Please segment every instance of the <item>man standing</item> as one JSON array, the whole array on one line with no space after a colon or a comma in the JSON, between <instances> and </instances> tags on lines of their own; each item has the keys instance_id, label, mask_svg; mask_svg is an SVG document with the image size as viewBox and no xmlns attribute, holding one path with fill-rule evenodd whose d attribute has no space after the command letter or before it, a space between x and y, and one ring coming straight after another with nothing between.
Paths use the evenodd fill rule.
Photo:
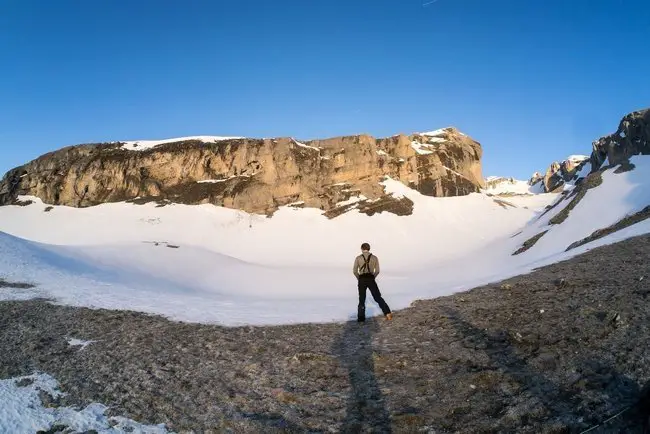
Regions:
<instances>
[{"instance_id":1,"label":"man standing","mask_svg":"<svg viewBox=\"0 0 650 434\"><path fill-rule=\"evenodd\" d=\"M362 254L356 257L353 266L353 274L357 277L358 281L359 300L357 322L365 322L365 312L366 290L369 289L373 298L380 308L387 319L392 321L392 314L389 307L382 297L376 282L376 278L380 270L378 258L370 253L370 245L364 242L361 246Z\"/></svg>"}]
</instances>

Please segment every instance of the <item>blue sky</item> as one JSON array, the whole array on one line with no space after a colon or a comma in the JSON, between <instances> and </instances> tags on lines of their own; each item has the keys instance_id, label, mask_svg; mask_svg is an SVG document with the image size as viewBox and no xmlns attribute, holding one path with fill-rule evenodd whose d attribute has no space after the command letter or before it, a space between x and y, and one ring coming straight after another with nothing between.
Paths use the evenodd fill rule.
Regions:
<instances>
[{"instance_id":1,"label":"blue sky","mask_svg":"<svg viewBox=\"0 0 650 434\"><path fill-rule=\"evenodd\" d=\"M61 146L90 142L198 135L291 136L304 139L363 133L381 136L455 126L483 144L484 175L505 175L523 178L572 153L589 153L594 139L614 131L623 114L650 106L649 59L645 45L650 36L650 4L645 0L440 0L423 7L423 0L214 0L210 1L122 0L69 1L0 0L0 173Z\"/></svg>"}]
</instances>

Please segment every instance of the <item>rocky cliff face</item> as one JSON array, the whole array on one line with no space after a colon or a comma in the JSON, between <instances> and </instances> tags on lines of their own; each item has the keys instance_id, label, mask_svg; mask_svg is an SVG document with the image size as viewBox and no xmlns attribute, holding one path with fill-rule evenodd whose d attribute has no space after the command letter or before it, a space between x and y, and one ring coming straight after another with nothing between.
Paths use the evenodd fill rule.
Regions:
<instances>
[{"instance_id":1,"label":"rocky cliff face","mask_svg":"<svg viewBox=\"0 0 650 434\"><path fill-rule=\"evenodd\" d=\"M541 182L542 191L546 193L553 192L561 192L564 188L565 184L576 180L580 171L589 161L589 156L573 155L560 162L557 161L552 163L543 176L538 172L534 173L529 181L529 185L533 186Z\"/></svg>"},{"instance_id":2,"label":"rocky cliff face","mask_svg":"<svg viewBox=\"0 0 650 434\"><path fill-rule=\"evenodd\" d=\"M630 113L623 117L616 132L611 135L603 137L593 143L593 149L590 160L592 165L592 170L596 172L607 160L611 166L627 162L631 156L642 154L643 155L650 155L650 108Z\"/></svg>"},{"instance_id":3,"label":"rocky cliff face","mask_svg":"<svg viewBox=\"0 0 650 434\"><path fill-rule=\"evenodd\" d=\"M386 210L401 214L410 213L409 204L387 196L380 182L386 175L429 196L457 196L479 191L483 184L481 165L482 150L480 144L451 127L434 132L377 139L366 135L343 137L301 143L291 138L263 139L231 138L217 140L205 138L164 142L156 146L138 148L136 143L88 144L65 148L42 156L31 162L8 172L0 183L0 206L14 203L19 195L37 196L48 204L87 207L107 202L128 201L153 201L192 204L208 203L255 213L271 214L282 205L314 207L336 214L336 210L353 204L368 213Z\"/></svg>"}]
</instances>

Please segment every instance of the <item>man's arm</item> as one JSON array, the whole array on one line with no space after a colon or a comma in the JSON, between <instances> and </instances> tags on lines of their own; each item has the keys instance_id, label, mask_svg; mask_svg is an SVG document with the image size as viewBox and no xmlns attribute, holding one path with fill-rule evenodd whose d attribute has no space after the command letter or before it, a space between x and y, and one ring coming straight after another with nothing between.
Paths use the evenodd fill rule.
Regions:
<instances>
[{"instance_id":1,"label":"man's arm","mask_svg":"<svg viewBox=\"0 0 650 434\"><path fill-rule=\"evenodd\" d=\"M359 278L358 265L358 258L355 258L353 268L353 273L357 279Z\"/></svg>"},{"instance_id":2,"label":"man's arm","mask_svg":"<svg viewBox=\"0 0 650 434\"><path fill-rule=\"evenodd\" d=\"M373 255L374 259L375 259L374 276L377 277L380 272L380 268L378 259L377 257Z\"/></svg>"}]
</instances>

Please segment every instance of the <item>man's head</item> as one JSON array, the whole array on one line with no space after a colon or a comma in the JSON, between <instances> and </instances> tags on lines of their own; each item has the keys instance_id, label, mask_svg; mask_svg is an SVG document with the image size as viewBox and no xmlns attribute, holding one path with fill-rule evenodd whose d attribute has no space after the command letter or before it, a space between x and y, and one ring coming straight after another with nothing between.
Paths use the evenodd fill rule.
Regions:
<instances>
[{"instance_id":1,"label":"man's head","mask_svg":"<svg viewBox=\"0 0 650 434\"><path fill-rule=\"evenodd\" d=\"M370 245L367 243L363 243L361 246L361 250L364 251L370 251Z\"/></svg>"}]
</instances>

